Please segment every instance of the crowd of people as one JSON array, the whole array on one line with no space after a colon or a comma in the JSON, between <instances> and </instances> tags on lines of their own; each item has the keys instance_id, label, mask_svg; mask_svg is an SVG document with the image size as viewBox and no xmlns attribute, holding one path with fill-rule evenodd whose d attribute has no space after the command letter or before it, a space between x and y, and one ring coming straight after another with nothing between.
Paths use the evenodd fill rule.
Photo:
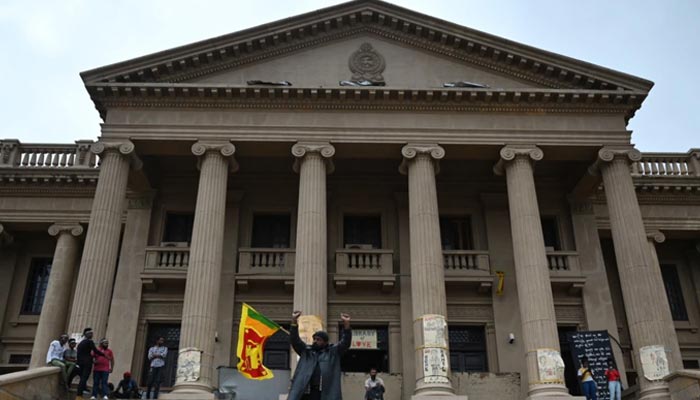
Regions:
<instances>
[{"instance_id":1,"label":"crowd of people","mask_svg":"<svg viewBox=\"0 0 700 400\"><path fill-rule=\"evenodd\" d=\"M115 363L115 355L109 347L109 341L105 338L100 339L97 346L93 340L94 331L90 328L85 328L79 342L65 334L60 335L58 339L51 342L49 346L46 358L47 365L59 367L61 371L61 377L67 391L75 378L79 377L77 388L78 398L82 398L87 390L89 378L92 373L93 379L90 400L117 398L117 399L141 399L142 395L136 382L129 371L124 372L121 379L116 387L109 381L109 376L113 371ZM156 342L148 351L148 358L150 365L146 398L150 400L152 392L154 400L158 398L168 350L164 344L165 338L159 337Z\"/></svg>"}]
</instances>

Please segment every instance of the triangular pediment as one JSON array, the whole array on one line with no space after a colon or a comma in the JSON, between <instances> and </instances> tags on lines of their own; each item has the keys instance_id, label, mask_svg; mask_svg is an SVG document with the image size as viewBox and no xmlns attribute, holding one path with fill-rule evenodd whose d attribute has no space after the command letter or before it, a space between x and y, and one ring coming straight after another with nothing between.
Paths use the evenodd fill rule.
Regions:
<instances>
[{"instance_id":1,"label":"triangular pediment","mask_svg":"<svg viewBox=\"0 0 700 400\"><path fill-rule=\"evenodd\" d=\"M376 0L360 0L346 3L216 38L85 72L81 74L87 86L109 83L121 84L166 83L244 85L247 80L291 81L295 87L321 87L338 86L338 81L351 78L348 59L362 43L369 43L387 60L383 76L389 88L424 88L439 87L445 82L462 80L497 88L536 88L596 90L626 90L647 93L653 84L646 80L506 40Z\"/></svg>"},{"instance_id":2,"label":"triangular pediment","mask_svg":"<svg viewBox=\"0 0 700 400\"><path fill-rule=\"evenodd\" d=\"M401 88L439 88L449 82L466 81L478 87L497 88L541 88L545 86L447 57L444 57L367 33L360 33L355 36L334 41L254 63L182 81L188 83L219 84L239 86L245 86L247 82L260 80L272 82L289 81L296 87L329 87L338 86L340 81L355 80L362 77L381 81L386 87Z\"/></svg>"}]
</instances>

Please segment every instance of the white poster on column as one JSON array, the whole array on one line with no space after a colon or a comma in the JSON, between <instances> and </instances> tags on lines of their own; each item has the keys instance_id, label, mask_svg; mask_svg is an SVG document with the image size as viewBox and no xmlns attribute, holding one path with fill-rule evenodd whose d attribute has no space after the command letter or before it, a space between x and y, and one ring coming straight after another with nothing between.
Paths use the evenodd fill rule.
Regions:
<instances>
[{"instance_id":1,"label":"white poster on column","mask_svg":"<svg viewBox=\"0 0 700 400\"><path fill-rule=\"evenodd\" d=\"M444 316L435 314L427 314L422 316L423 326L423 346L427 348L430 347L447 348L447 342L446 338L447 328L447 324Z\"/></svg>"}]
</instances>

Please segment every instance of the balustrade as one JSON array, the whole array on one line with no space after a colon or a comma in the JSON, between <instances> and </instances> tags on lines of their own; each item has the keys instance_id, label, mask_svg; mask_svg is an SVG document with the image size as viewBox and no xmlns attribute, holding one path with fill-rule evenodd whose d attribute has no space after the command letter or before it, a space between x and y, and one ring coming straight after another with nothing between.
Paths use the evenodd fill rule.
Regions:
<instances>
[{"instance_id":1,"label":"balustrade","mask_svg":"<svg viewBox=\"0 0 700 400\"><path fill-rule=\"evenodd\" d=\"M186 271L189 264L189 247L148 247L146 250L145 270L171 271Z\"/></svg>"},{"instance_id":2,"label":"balustrade","mask_svg":"<svg viewBox=\"0 0 700 400\"><path fill-rule=\"evenodd\" d=\"M578 254L577 252L569 251L547 251L546 254L551 277L552 276L559 276L563 275L580 276L581 274L579 263Z\"/></svg>"},{"instance_id":3,"label":"balustrade","mask_svg":"<svg viewBox=\"0 0 700 400\"><path fill-rule=\"evenodd\" d=\"M393 257L393 251L380 249L340 249L336 251L336 273L340 274L359 275L393 275L392 263Z\"/></svg>"},{"instance_id":4,"label":"balustrade","mask_svg":"<svg viewBox=\"0 0 700 400\"><path fill-rule=\"evenodd\" d=\"M698 152L692 150L687 153L642 153L642 159L631 164L632 173L633 177L677 177L700 176L700 165L698 162Z\"/></svg>"},{"instance_id":5,"label":"balustrade","mask_svg":"<svg viewBox=\"0 0 700 400\"><path fill-rule=\"evenodd\" d=\"M79 141L74 144L24 144L16 140L4 140L0 142L0 167L55 169L66 168L95 168L97 165L97 157L90 151L93 141Z\"/></svg>"},{"instance_id":6,"label":"balustrade","mask_svg":"<svg viewBox=\"0 0 700 400\"><path fill-rule=\"evenodd\" d=\"M254 275L258 274L269 275L285 275L294 276L295 254L294 249L282 248L241 248L239 251L239 262L238 273Z\"/></svg>"},{"instance_id":7,"label":"balustrade","mask_svg":"<svg viewBox=\"0 0 700 400\"><path fill-rule=\"evenodd\" d=\"M443 250L443 257L446 276L482 275L490 273L489 256L488 251L472 250Z\"/></svg>"}]
</instances>

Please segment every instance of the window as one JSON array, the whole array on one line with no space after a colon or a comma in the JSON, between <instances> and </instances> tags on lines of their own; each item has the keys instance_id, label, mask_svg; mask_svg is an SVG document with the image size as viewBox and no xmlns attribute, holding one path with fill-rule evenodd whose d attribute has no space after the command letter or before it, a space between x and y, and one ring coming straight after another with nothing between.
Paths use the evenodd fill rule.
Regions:
<instances>
[{"instance_id":1,"label":"window","mask_svg":"<svg viewBox=\"0 0 700 400\"><path fill-rule=\"evenodd\" d=\"M163 242L191 243L194 216L194 213L174 213L168 212L166 215L166 220L163 238Z\"/></svg>"},{"instance_id":2,"label":"window","mask_svg":"<svg viewBox=\"0 0 700 400\"><path fill-rule=\"evenodd\" d=\"M283 215L260 214L253 217L253 230L252 234L251 247L256 248L290 248L291 218L289 214Z\"/></svg>"},{"instance_id":3,"label":"window","mask_svg":"<svg viewBox=\"0 0 700 400\"><path fill-rule=\"evenodd\" d=\"M21 312L23 314L40 315L49 279L52 262L52 258L32 258L30 268L29 275Z\"/></svg>"},{"instance_id":4,"label":"window","mask_svg":"<svg viewBox=\"0 0 700 400\"><path fill-rule=\"evenodd\" d=\"M381 230L381 216L352 216L346 215L343 220L344 248L359 248L370 247L373 249L382 249Z\"/></svg>"},{"instance_id":5,"label":"window","mask_svg":"<svg viewBox=\"0 0 700 400\"><path fill-rule=\"evenodd\" d=\"M440 231L443 250L469 250L473 249L471 226L471 222L469 217L440 217Z\"/></svg>"},{"instance_id":6,"label":"window","mask_svg":"<svg viewBox=\"0 0 700 400\"><path fill-rule=\"evenodd\" d=\"M27 364L27 366L30 362L31 356L30 354L11 354L9 358L9 364Z\"/></svg>"},{"instance_id":7,"label":"window","mask_svg":"<svg viewBox=\"0 0 700 400\"><path fill-rule=\"evenodd\" d=\"M557 218L553 216L541 216L541 222L545 247L547 250L554 251L561 250L558 228Z\"/></svg>"},{"instance_id":8,"label":"window","mask_svg":"<svg viewBox=\"0 0 700 400\"><path fill-rule=\"evenodd\" d=\"M700 369L700 362L697 360L682 360L684 369Z\"/></svg>"},{"instance_id":9,"label":"window","mask_svg":"<svg viewBox=\"0 0 700 400\"><path fill-rule=\"evenodd\" d=\"M488 372L488 367L486 349L485 331L483 326L448 326L449 336L450 358L451 370L454 372Z\"/></svg>"},{"instance_id":10,"label":"window","mask_svg":"<svg viewBox=\"0 0 700 400\"><path fill-rule=\"evenodd\" d=\"M359 372L368 373L371 368L376 368L381 372L387 372L389 367L388 358L388 329L385 327L371 327L353 326L353 343L358 339L357 334L362 331L372 334L376 333L376 348L371 349L363 348L350 348L341 359L341 370L344 372ZM339 326L339 334L342 335L343 327Z\"/></svg>"},{"instance_id":11,"label":"window","mask_svg":"<svg viewBox=\"0 0 700 400\"><path fill-rule=\"evenodd\" d=\"M275 334L268 338L265 344L263 356L263 364L270 369L277 369L290 370L290 346L288 334L279 329ZM289 326L283 326L283 328L288 330Z\"/></svg>"},{"instance_id":12,"label":"window","mask_svg":"<svg viewBox=\"0 0 700 400\"><path fill-rule=\"evenodd\" d=\"M661 270L667 297L671 310L672 317L674 321L687 321L689 320L687 311L682 292L679 276L675 265L662 265Z\"/></svg>"}]
</instances>

